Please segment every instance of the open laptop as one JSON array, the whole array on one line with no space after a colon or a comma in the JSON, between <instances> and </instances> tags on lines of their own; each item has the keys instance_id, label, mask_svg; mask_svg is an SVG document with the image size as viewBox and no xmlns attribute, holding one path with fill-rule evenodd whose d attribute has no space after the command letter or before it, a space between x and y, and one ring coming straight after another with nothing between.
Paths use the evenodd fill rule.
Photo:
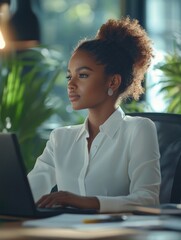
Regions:
<instances>
[{"instance_id":1,"label":"open laptop","mask_svg":"<svg viewBox=\"0 0 181 240\"><path fill-rule=\"evenodd\" d=\"M37 208L35 204L29 183L27 177L26 173L26 169L22 157L19 144L16 135L12 133L0 133L0 215L20 217L31 218L40 218L53 216L64 213L72 213L87 214L96 213L96 210L88 209L81 209L68 207L64 208L62 207L45 209L47 208Z\"/></svg>"}]
</instances>

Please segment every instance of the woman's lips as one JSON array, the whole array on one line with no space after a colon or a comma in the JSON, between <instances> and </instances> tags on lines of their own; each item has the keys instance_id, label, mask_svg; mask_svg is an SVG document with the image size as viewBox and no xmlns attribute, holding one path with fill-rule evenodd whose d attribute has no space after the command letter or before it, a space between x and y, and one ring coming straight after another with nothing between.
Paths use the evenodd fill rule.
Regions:
<instances>
[{"instance_id":1,"label":"woman's lips","mask_svg":"<svg viewBox=\"0 0 181 240\"><path fill-rule=\"evenodd\" d=\"M79 100L80 96L78 95L69 95L69 100L72 102Z\"/></svg>"}]
</instances>

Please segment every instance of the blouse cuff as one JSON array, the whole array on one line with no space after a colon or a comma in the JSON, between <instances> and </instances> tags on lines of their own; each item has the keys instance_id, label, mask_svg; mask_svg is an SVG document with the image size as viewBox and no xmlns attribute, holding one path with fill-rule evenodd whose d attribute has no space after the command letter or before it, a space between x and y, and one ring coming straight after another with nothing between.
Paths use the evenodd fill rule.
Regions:
<instances>
[{"instance_id":1,"label":"blouse cuff","mask_svg":"<svg viewBox=\"0 0 181 240\"><path fill-rule=\"evenodd\" d=\"M98 199L100 203L100 213L118 212L122 212L128 210L130 210L130 207L126 206L126 205L123 200L122 204L121 202L120 204L120 199L117 201L114 200L114 202L112 199L102 196L97 196Z\"/></svg>"}]
</instances>

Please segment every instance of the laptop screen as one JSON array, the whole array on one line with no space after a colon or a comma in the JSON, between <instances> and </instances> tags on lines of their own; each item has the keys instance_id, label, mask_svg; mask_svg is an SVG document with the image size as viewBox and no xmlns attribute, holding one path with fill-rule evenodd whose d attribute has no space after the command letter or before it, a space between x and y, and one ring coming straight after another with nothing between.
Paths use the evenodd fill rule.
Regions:
<instances>
[{"instance_id":1,"label":"laptop screen","mask_svg":"<svg viewBox=\"0 0 181 240\"><path fill-rule=\"evenodd\" d=\"M35 210L35 207L33 197L31 193L30 187L27 179L25 166L21 156L20 149L17 139L16 134L4 133L0 133L0 214L21 216L25 215L32 215Z\"/></svg>"}]
</instances>

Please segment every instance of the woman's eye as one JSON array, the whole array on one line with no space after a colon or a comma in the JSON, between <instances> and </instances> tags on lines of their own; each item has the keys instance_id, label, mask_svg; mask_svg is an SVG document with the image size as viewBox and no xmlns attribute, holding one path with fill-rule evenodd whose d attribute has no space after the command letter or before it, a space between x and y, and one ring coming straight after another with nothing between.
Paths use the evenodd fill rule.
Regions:
<instances>
[{"instance_id":1,"label":"woman's eye","mask_svg":"<svg viewBox=\"0 0 181 240\"><path fill-rule=\"evenodd\" d=\"M67 75L66 78L69 82L71 80L71 76L69 75Z\"/></svg>"},{"instance_id":2,"label":"woman's eye","mask_svg":"<svg viewBox=\"0 0 181 240\"><path fill-rule=\"evenodd\" d=\"M78 77L83 78L87 78L88 76L88 74L82 74L84 73L78 75L80 76Z\"/></svg>"}]
</instances>

